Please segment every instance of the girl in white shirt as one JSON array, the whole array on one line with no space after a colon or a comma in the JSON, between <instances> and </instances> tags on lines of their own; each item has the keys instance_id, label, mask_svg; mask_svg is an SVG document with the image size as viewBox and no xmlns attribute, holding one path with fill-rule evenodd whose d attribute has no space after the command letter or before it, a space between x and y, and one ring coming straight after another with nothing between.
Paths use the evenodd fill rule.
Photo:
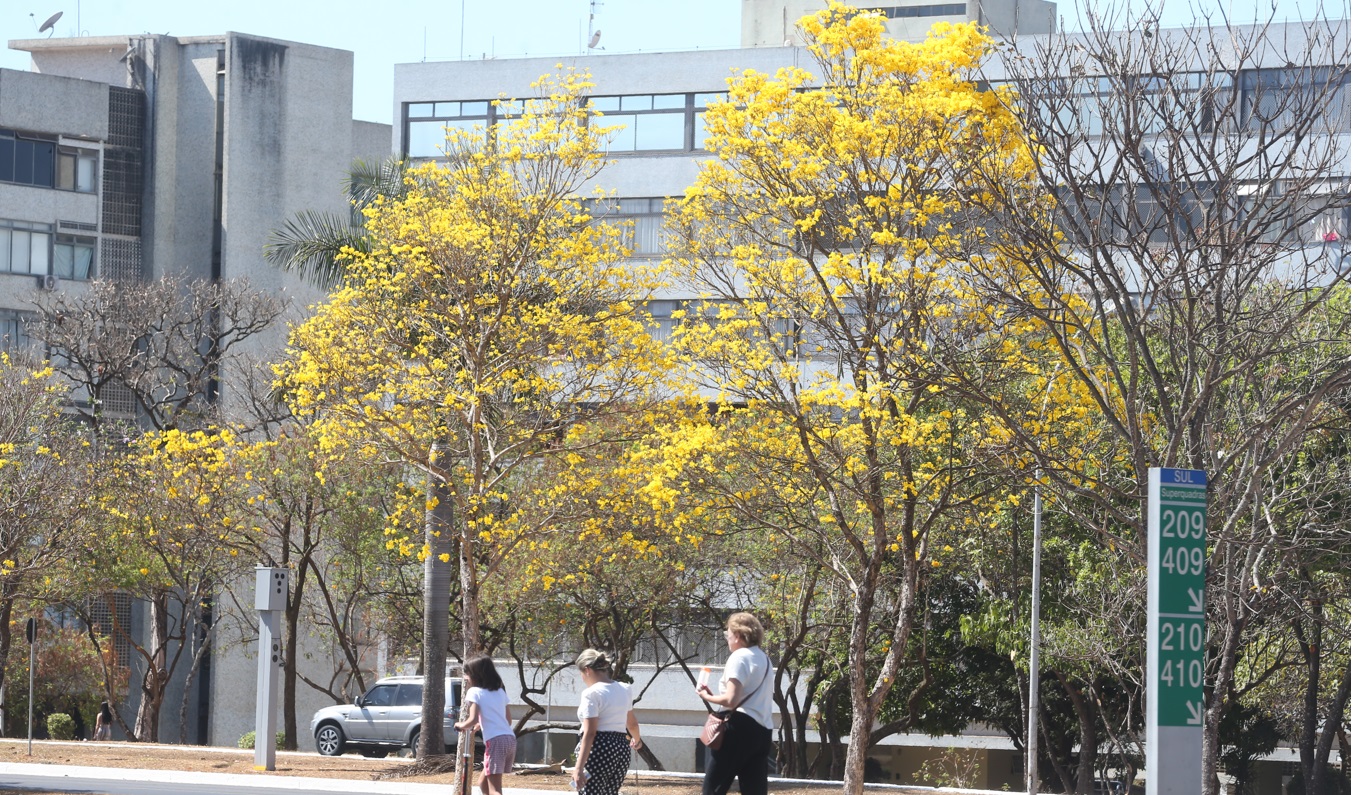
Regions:
<instances>
[{"instance_id":1,"label":"girl in white shirt","mask_svg":"<svg viewBox=\"0 0 1353 795\"><path fill-rule=\"evenodd\" d=\"M629 687L612 679L612 662L603 652L588 648L577 657L577 665L586 688L581 695L578 711L581 735L572 785L583 795L617 795L630 763L631 750L642 747L638 723L633 711Z\"/></svg>"},{"instance_id":2,"label":"girl in white shirt","mask_svg":"<svg viewBox=\"0 0 1353 795\"><path fill-rule=\"evenodd\" d=\"M470 659L463 666L464 684L467 688L464 697L468 705L467 719L454 725L460 731L478 726L485 743L485 751L479 787L483 795L502 795L502 775L512 771L517 743L511 724L510 710L505 687L490 657L481 655Z\"/></svg>"}]
</instances>

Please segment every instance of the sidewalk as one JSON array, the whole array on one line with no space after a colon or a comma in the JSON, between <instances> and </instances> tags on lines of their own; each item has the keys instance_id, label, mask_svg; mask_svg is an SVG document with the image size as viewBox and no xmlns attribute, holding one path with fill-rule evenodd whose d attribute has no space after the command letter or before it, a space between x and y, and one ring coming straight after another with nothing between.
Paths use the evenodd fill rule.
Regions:
<instances>
[{"instance_id":1,"label":"sidewalk","mask_svg":"<svg viewBox=\"0 0 1353 795\"><path fill-rule=\"evenodd\" d=\"M44 764L40 763L0 763L0 787L66 789L113 795L149 792L181 792L184 785L190 785L195 793L279 793L329 795L447 795L449 788L444 784L423 784L394 781L379 781L272 775L264 772L253 775ZM560 795L559 791L505 788L505 795Z\"/></svg>"}]
</instances>

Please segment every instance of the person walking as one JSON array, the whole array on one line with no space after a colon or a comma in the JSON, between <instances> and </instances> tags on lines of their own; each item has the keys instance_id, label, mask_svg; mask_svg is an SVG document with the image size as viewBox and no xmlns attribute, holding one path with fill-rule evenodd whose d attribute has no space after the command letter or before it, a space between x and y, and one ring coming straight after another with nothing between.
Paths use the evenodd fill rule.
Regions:
<instances>
[{"instance_id":1,"label":"person walking","mask_svg":"<svg viewBox=\"0 0 1353 795\"><path fill-rule=\"evenodd\" d=\"M94 741L105 741L111 739L111 730L113 719L108 700L101 701L99 712L96 717L94 736Z\"/></svg>"},{"instance_id":2,"label":"person walking","mask_svg":"<svg viewBox=\"0 0 1353 795\"><path fill-rule=\"evenodd\" d=\"M612 660L596 649L585 649L577 659L576 664L586 687L580 697L578 712L581 736L572 785L583 795L617 795L629 766L632 751L642 747L639 725L633 711L631 694L627 685L613 681Z\"/></svg>"},{"instance_id":3,"label":"person walking","mask_svg":"<svg viewBox=\"0 0 1353 795\"><path fill-rule=\"evenodd\" d=\"M503 795L502 776L512 771L517 743L511 724L510 706L503 682L489 656L481 655L470 659L463 666L464 684L467 688L464 697L469 709L466 719L454 725L459 732L478 727L486 745L479 787L483 795Z\"/></svg>"},{"instance_id":4,"label":"person walking","mask_svg":"<svg viewBox=\"0 0 1353 795\"><path fill-rule=\"evenodd\" d=\"M741 795L767 795L768 768L772 737L772 702L771 661L760 647L765 632L758 619L750 613L740 612L729 616L724 634L730 654L721 679L720 692L716 695L706 683L698 685L695 693L709 705L731 711L723 739L718 749L709 749L703 784L703 795L726 795L734 779L738 778Z\"/></svg>"}]
</instances>

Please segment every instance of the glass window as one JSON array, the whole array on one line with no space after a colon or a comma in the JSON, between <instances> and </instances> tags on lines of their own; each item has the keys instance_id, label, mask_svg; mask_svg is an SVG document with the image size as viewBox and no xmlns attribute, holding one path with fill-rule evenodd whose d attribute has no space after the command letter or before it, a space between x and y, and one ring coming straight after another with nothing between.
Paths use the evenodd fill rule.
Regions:
<instances>
[{"instance_id":1,"label":"glass window","mask_svg":"<svg viewBox=\"0 0 1353 795\"><path fill-rule=\"evenodd\" d=\"M46 275L50 273L51 235L45 233L31 232L30 273L38 275Z\"/></svg>"},{"instance_id":2,"label":"glass window","mask_svg":"<svg viewBox=\"0 0 1353 795\"><path fill-rule=\"evenodd\" d=\"M705 107L720 102L724 102L727 98L726 93L720 92L716 93L698 93L694 95L694 106L698 108Z\"/></svg>"},{"instance_id":3,"label":"glass window","mask_svg":"<svg viewBox=\"0 0 1353 795\"><path fill-rule=\"evenodd\" d=\"M31 348L31 341L26 332L26 317L18 312L8 311L0 311L0 349L11 353Z\"/></svg>"},{"instance_id":4,"label":"glass window","mask_svg":"<svg viewBox=\"0 0 1353 795\"><path fill-rule=\"evenodd\" d=\"M363 706L374 707L391 706L394 699L396 689L396 685L378 685L371 689L363 700Z\"/></svg>"},{"instance_id":5,"label":"glass window","mask_svg":"<svg viewBox=\"0 0 1353 795\"><path fill-rule=\"evenodd\" d=\"M485 120L465 119L467 120L456 120L421 122L409 122L408 156L414 157L436 158L445 156L448 137L448 129L471 131L478 129L482 131L485 125Z\"/></svg>"},{"instance_id":6,"label":"glass window","mask_svg":"<svg viewBox=\"0 0 1353 795\"><path fill-rule=\"evenodd\" d=\"M432 115L439 118L456 117L463 115L461 109L461 103L457 102L439 102L434 104L435 109Z\"/></svg>"},{"instance_id":7,"label":"glass window","mask_svg":"<svg viewBox=\"0 0 1353 795\"><path fill-rule=\"evenodd\" d=\"M0 272L7 272L11 271L10 265L11 259L11 245L12 231L7 228L0 228Z\"/></svg>"},{"instance_id":8,"label":"glass window","mask_svg":"<svg viewBox=\"0 0 1353 795\"><path fill-rule=\"evenodd\" d=\"M652 98L652 105L655 110L670 109L684 109L686 106L686 94L669 94L667 95L657 95Z\"/></svg>"},{"instance_id":9,"label":"glass window","mask_svg":"<svg viewBox=\"0 0 1353 795\"><path fill-rule=\"evenodd\" d=\"M434 103L411 103L408 107L408 118L426 118L431 117L434 113Z\"/></svg>"},{"instance_id":10,"label":"glass window","mask_svg":"<svg viewBox=\"0 0 1353 795\"><path fill-rule=\"evenodd\" d=\"M21 137L12 131L0 130L0 180L22 184L44 187L54 187L56 163L56 146L53 141Z\"/></svg>"},{"instance_id":11,"label":"glass window","mask_svg":"<svg viewBox=\"0 0 1353 795\"><path fill-rule=\"evenodd\" d=\"M651 110L653 106L653 97L650 95L635 95L633 96L624 96L620 98L620 110L625 111Z\"/></svg>"},{"instance_id":12,"label":"glass window","mask_svg":"<svg viewBox=\"0 0 1353 795\"><path fill-rule=\"evenodd\" d=\"M635 137L634 148L641 151L664 150L677 150L684 149L685 126L685 114L658 114L640 114L635 119Z\"/></svg>"},{"instance_id":13,"label":"glass window","mask_svg":"<svg viewBox=\"0 0 1353 795\"><path fill-rule=\"evenodd\" d=\"M76 190L83 192L92 192L96 189L97 157L96 153L91 152L86 156L82 156L77 160Z\"/></svg>"},{"instance_id":14,"label":"glass window","mask_svg":"<svg viewBox=\"0 0 1353 795\"><path fill-rule=\"evenodd\" d=\"M603 126L618 128L611 131L607 137L609 151L614 152L635 151L635 115L631 114L623 115L605 115L600 121Z\"/></svg>"},{"instance_id":15,"label":"glass window","mask_svg":"<svg viewBox=\"0 0 1353 795\"><path fill-rule=\"evenodd\" d=\"M14 181L21 184L33 184L34 179L33 160L33 142L28 140L16 139L14 161Z\"/></svg>"},{"instance_id":16,"label":"glass window","mask_svg":"<svg viewBox=\"0 0 1353 795\"><path fill-rule=\"evenodd\" d=\"M707 131L704 113L696 113L694 124L694 136L693 145L695 150L704 150L707 136Z\"/></svg>"},{"instance_id":17,"label":"glass window","mask_svg":"<svg viewBox=\"0 0 1353 795\"><path fill-rule=\"evenodd\" d=\"M487 116L489 105L488 101L472 101L470 102L464 102L460 103L460 116Z\"/></svg>"},{"instance_id":18,"label":"glass window","mask_svg":"<svg viewBox=\"0 0 1353 795\"><path fill-rule=\"evenodd\" d=\"M417 706L421 704L422 694L422 685L417 683L405 683L399 685L395 700L394 706Z\"/></svg>"},{"instance_id":19,"label":"glass window","mask_svg":"<svg viewBox=\"0 0 1353 795\"><path fill-rule=\"evenodd\" d=\"M592 109L603 112L619 111L620 107L620 97L594 97L590 99Z\"/></svg>"},{"instance_id":20,"label":"glass window","mask_svg":"<svg viewBox=\"0 0 1353 795\"><path fill-rule=\"evenodd\" d=\"M33 145L33 184L42 187L53 187L55 159L55 145L49 142L35 141Z\"/></svg>"},{"instance_id":21,"label":"glass window","mask_svg":"<svg viewBox=\"0 0 1353 795\"><path fill-rule=\"evenodd\" d=\"M62 279L87 280L92 278L95 241L91 239L66 236L59 236L53 248L52 274Z\"/></svg>"},{"instance_id":22,"label":"glass window","mask_svg":"<svg viewBox=\"0 0 1353 795\"><path fill-rule=\"evenodd\" d=\"M10 254L10 271L16 273L28 273L31 261L31 232L24 230L12 230L10 237L11 241Z\"/></svg>"},{"instance_id":23,"label":"glass window","mask_svg":"<svg viewBox=\"0 0 1353 795\"><path fill-rule=\"evenodd\" d=\"M10 182L15 181L14 170L16 143L13 134L0 130L0 181Z\"/></svg>"},{"instance_id":24,"label":"glass window","mask_svg":"<svg viewBox=\"0 0 1353 795\"><path fill-rule=\"evenodd\" d=\"M57 168L56 187L67 190L94 192L94 177L97 154L90 150L62 146L57 156Z\"/></svg>"}]
</instances>

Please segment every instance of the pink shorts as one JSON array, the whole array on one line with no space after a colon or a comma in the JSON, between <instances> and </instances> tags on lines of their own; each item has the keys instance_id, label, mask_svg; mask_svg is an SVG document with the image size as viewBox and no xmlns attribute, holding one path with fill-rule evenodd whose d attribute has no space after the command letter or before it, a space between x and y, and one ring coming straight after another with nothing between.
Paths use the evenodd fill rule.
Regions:
<instances>
[{"instance_id":1,"label":"pink shorts","mask_svg":"<svg viewBox=\"0 0 1353 795\"><path fill-rule=\"evenodd\" d=\"M511 773L515 758L517 743L514 733L489 738L485 743L485 749L482 772L489 775Z\"/></svg>"}]
</instances>

